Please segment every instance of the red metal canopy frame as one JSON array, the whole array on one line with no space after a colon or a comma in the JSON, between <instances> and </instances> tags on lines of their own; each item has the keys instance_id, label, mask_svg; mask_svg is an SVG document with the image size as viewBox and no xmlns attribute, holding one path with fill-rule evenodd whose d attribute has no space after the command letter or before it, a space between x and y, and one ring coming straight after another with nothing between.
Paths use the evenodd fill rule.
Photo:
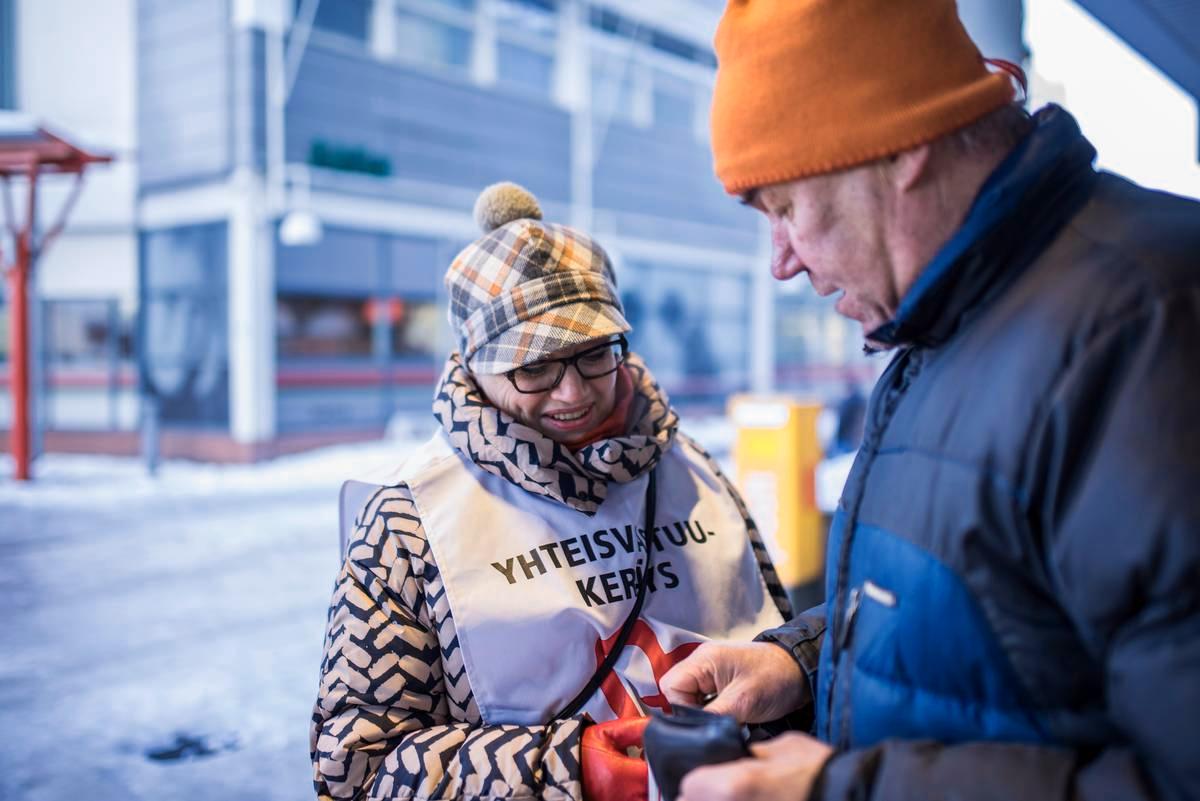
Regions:
<instances>
[{"instance_id":1,"label":"red metal canopy frame","mask_svg":"<svg viewBox=\"0 0 1200 801\"><path fill-rule=\"evenodd\" d=\"M15 258L12 264L5 267L11 309L10 330L10 383L13 413L9 437L14 463L14 478L24 481L29 479L31 462L30 413L29 325L28 292L32 271L37 258L61 232L82 188L83 173L90 164L111 162L111 156L88 152L41 127L30 127L26 130L8 131L0 129L0 179L3 183L3 197L6 228L13 238ZM73 174L75 178L71 191L54 224L38 237L37 231L37 193L39 180L42 175ZM23 224L18 222L14 210L12 191L12 178L26 178L26 211Z\"/></svg>"}]
</instances>

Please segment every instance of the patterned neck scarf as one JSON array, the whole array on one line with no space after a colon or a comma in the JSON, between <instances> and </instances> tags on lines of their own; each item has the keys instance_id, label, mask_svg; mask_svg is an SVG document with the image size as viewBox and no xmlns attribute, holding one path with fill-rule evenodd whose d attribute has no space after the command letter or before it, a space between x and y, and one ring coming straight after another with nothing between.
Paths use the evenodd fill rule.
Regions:
<instances>
[{"instance_id":1,"label":"patterned neck scarf","mask_svg":"<svg viewBox=\"0 0 1200 801\"><path fill-rule=\"evenodd\" d=\"M634 396L629 408L627 434L597 441L575 451L520 422L488 403L456 352L449 357L434 400L433 412L455 448L483 469L503 478L536 495L548 497L589 515L595 513L607 495L608 481L623 483L633 480L654 466L674 441L679 420L668 399L640 358L632 353L625 364L633 383Z\"/></svg>"}]
</instances>

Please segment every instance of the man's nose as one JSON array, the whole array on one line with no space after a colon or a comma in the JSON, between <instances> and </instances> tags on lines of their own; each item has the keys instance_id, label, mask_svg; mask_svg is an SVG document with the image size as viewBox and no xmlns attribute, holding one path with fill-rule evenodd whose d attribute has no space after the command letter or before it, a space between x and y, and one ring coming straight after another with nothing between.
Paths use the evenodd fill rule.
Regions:
<instances>
[{"instance_id":1,"label":"man's nose","mask_svg":"<svg viewBox=\"0 0 1200 801\"><path fill-rule=\"evenodd\" d=\"M788 280L803 271L804 266L792 246L786 222L783 218L772 216L771 221L772 253L771 273L778 280Z\"/></svg>"}]
</instances>

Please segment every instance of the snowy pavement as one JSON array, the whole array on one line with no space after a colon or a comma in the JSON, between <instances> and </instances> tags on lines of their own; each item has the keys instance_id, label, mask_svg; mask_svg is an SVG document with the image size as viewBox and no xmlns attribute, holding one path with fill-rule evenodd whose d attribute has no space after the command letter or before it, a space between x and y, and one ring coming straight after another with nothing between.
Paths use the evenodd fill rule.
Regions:
<instances>
[{"instance_id":1,"label":"snowy pavement","mask_svg":"<svg viewBox=\"0 0 1200 801\"><path fill-rule=\"evenodd\" d=\"M403 458L406 443L393 441L327 449L255 466L221 466L168 462L153 480L134 459L52 455L39 461L35 483L19 487L9 480L11 465L0 460L0 703L0 799L7 801L298 800L313 798L306 727L316 691L325 613L337 566L337 490L343 479L371 473Z\"/></svg>"},{"instance_id":2,"label":"snowy pavement","mask_svg":"<svg viewBox=\"0 0 1200 801\"><path fill-rule=\"evenodd\" d=\"M415 431L384 442L328 448L257 465L225 466L168 461L155 479L147 477L137 459L50 454L37 462L34 482L21 487L10 480L12 465L0 454L0 677L0 799L7 801L298 801L313 798L307 738L308 722L316 690L326 609L337 567L337 492L343 479L369 477L396 464L417 441ZM728 452L729 425L720 420L686 429L719 455Z\"/></svg>"}]
</instances>

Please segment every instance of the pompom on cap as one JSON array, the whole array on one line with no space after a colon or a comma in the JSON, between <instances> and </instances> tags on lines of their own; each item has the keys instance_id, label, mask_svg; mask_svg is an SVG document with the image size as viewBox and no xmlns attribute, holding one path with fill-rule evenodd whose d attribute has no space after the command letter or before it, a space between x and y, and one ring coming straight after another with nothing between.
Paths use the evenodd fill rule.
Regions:
<instances>
[{"instance_id":1,"label":"pompom on cap","mask_svg":"<svg viewBox=\"0 0 1200 801\"><path fill-rule=\"evenodd\" d=\"M474 218L477 224L484 233L488 233L512 221L523 219L534 219L541 220L543 215L536 197L526 189L512 182L501 182L486 187L480 194L475 203L474 210Z\"/></svg>"}]
</instances>

